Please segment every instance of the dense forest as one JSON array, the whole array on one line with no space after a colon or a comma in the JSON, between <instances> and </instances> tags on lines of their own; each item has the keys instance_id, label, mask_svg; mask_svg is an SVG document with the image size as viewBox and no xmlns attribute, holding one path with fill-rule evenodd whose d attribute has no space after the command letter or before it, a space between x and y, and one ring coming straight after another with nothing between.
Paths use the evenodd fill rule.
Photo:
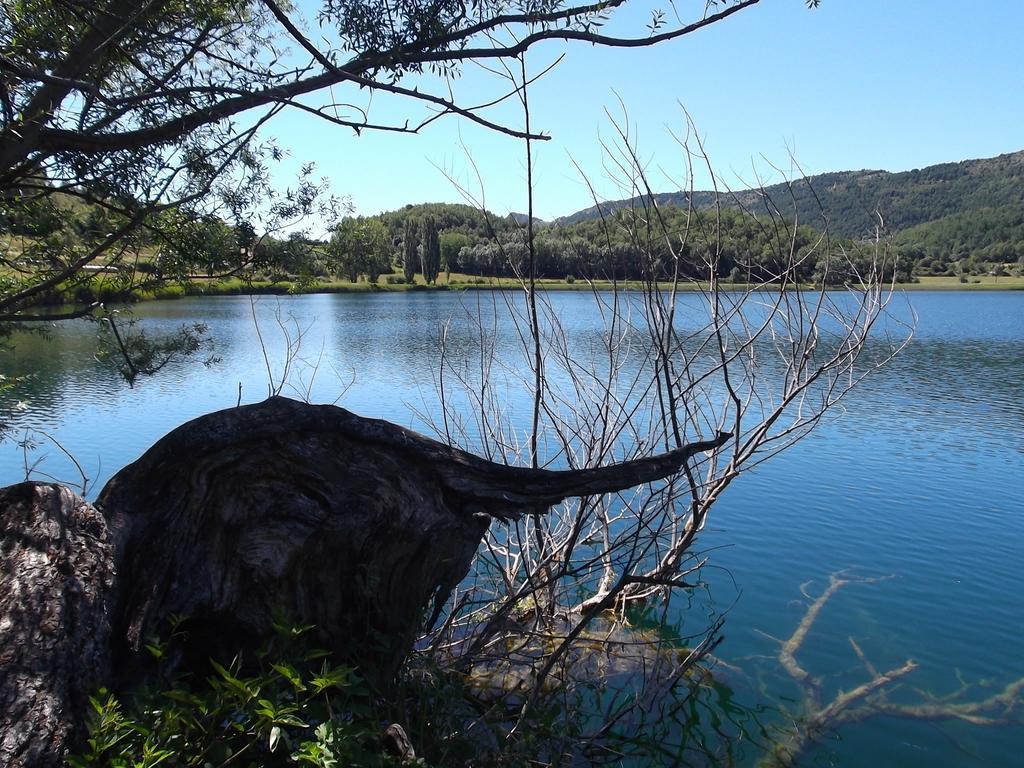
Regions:
<instances>
[{"instance_id":1,"label":"dense forest","mask_svg":"<svg viewBox=\"0 0 1024 768\"><path fill-rule=\"evenodd\" d=\"M775 184L759 190L747 190L717 198L722 205L766 213L773 210L822 232L826 223L832 236L855 239L872 238L881 221L886 235L892 235L902 257L919 275L997 272L1019 262L1024 253L1024 151L991 158L943 164L897 173L873 170L826 173L787 184ZM706 210L715 207L715 193L697 191L656 194L653 199L659 204ZM601 215L637 205L638 199L613 201L583 210L557 220L563 226L596 219Z\"/></svg>"},{"instance_id":2,"label":"dense forest","mask_svg":"<svg viewBox=\"0 0 1024 768\"><path fill-rule=\"evenodd\" d=\"M1024 150L991 158L941 164L898 173L875 170L832 172L808 177L790 184L782 183L737 192L720 198L723 205L742 206L755 210L772 205L788 216L798 215L800 221L814 225L821 222L824 212L835 235L859 238L872 233L878 224L876 212L880 212L889 231L896 232L970 209L1024 204ZM692 192L657 193L654 197L659 204L671 204L686 207L689 202L697 209L711 208L717 200L713 192ZM598 217L598 208L594 206L561 218L557 222L565 224ZM601 210L606 212L631 205L629 199L601 203Z\"/></svg>"},{"instance_id":3,"label":"dense forest","mask_svg":"<svg viewBox=\"0 0 1024 768\"><path fill-rule=\"evenodd\" d=\"M987 159L948 163L900 173L880 171L837 172L720 197L711 192L669 193L606 203L539 226L535 246L538 274L550 278L581 277L664 278L679 264L681 277L707 277L712 267L719 278L770 279L776 260L791 247L803 261L802 279L839 283L849 279L876 249L878 234L885 240L887 266L904 282L920 275L1008 274L1021 271L1024 260L1024 151ZM406 221L430 216L437 221L443 244L442 268L476 275L515 275L528 254L520 217L499 217L464 206L421 205L382 215L395 244L401 241L400 230ZM717 214L716 198L724 207Z\"/></svg>"},{"instance_id":4,"label":"dense forest","mask_svg":"<svg viewBox=\"0 0 1024 768\"><path fill-rule=\"evenodd\" d=\"M800 262L795 278L817 284L841 284L854 279L880 254L884 278L907 282L924 275L1019 274L1024 267L1024 152L983 160L966 161L895 174L878 171L832 173L722 198L719 210L711 192L669 193L608 203L550 222L536 222L533 246L537 276L546 279L708 279L711 275L736 282L771 280L791 251ZM434 283L442 272L481 277L515 277L525 274L530 252L523 215L502 216L461 204L414 204L376 216L341 218L327 239L312 239L297 231L258 234L250 222L169 211L154 217L132 238L134 276L125 283L138 287L140 275L160 284L226 277L312 286L333 279L394 284ZM58 193L28 205L8 199L0 212L0 224L10 250L20 243L97 242L124 217L112 208L83 204L70 194ZM87 296L90 288L77 285L71 290L51 292L49 301ZM879 221L886 223L882 241L877 239Z\"/></svg>"},{"instance_id":5,"label":"dense forest","mask_svg":"<svg viewBox=\"0 0 1024 768\"><path fill-rule=\"evenodd\" d=\"M946 216L902 231L895 237L900 248L912 256L917 274L977 273L988 271L998 274L1005 272L1008 265L1024 264L1024 203L994 207L981 207Z\"/></svg>"}]
</instances>

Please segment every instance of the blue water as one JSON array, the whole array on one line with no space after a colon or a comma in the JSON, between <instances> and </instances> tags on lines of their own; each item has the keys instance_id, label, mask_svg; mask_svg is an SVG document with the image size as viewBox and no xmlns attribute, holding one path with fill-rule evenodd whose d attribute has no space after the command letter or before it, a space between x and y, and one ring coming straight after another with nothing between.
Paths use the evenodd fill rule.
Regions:
<instances>
[{"instance_id":1,"label":"blue water","mask_svg":"<svg viewBox=\"0 0 1024 768\"><path fill-rule=\"evenodd\" d=\"M898 301L901 316L917 315L914 337L896 361L865 381L807 440L736 481L717 505L699 543L712 557L704 573L716 609L729 611L718 656L739 670L722 669L721 677L767 732L784 724L800 693L776 662L777 641L793 632L807 605L801 586L814 597L838 569L885 580L846 586L823 610L798 657L805 668L822 679L824 698L865 682L868 676L847 639L852 637L880 670L914 660L921 666L891 694L892 701L921 701L922 691L942 697L971 682L963 700L983 699L1024 674L1024 361L1024 293L913 293ZM77 483L79 474L44 432L79 460L94 492L115 472L176 425L202 413L266 397L269 380L247 297L153 302L135 310L150 333L201 320L207 323L221 361L210 368L188 361L129 387L96 354L96 326L77 322L53 328L48 337L16 336L0 359L0 374L27 377L0 401L12 429L0 449L0 482L18 482L26 470ZM313 401L337 403L357 412L424 430L423 414L435 413L438 340L445 325L451 359L471 365L482 342L467 318L481 308L497 322L496 346L507 359L516 360L516 332L508 323L502 295L433 293L322 295L259 300L255 306L276 381L283 361L279 316L292 337L303 328L302 357L284 394L310 394ZM1024 740L1024 707L1017 708L1015 724L987 728L960 721L878 717L843 726L805 756L803 765L882 766L1018 766ZM597 352L602 327L589 295L565 292L549 299L569 331L582 359ZM738 763L752 763L759 746L740 740L732 749ZM528 400L509 395L510 416L519 424L528 418ZM17 441L34 434L36 448L22 449Z\"/></svg>"}]
</instances>

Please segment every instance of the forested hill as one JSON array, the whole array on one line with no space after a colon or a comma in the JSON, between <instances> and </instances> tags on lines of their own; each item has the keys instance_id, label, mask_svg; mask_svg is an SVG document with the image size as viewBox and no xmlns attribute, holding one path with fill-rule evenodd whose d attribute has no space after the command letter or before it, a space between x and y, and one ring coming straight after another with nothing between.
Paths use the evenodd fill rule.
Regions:
<instances>
[{"instance_id":1,"label":"forested hill","mask_svg":"<svg viewBox=\"0 0 1024 768\"><path fill-rule=\"evenodd\" d=\"M784 184L769 185L762 191L748 190L720 197L724 205L742 205L756 211L767 195L786 215L798 214L800 222L821 229L823 208L834 235L857 238L874 232L877 221L875 211L880 213L889 232L894 233L951 216L963 216L974 210L1024 206L1024 150L991 158L943 164L897 173L875 170L835 172L817 175L796 183L790 189ZM558 224L570 224L599 217L597 206L558 219ZM656 194L658 204L688 205L686 192ZM714 192L693 192L692 203L699 210L714 205ZM601 208L605 213L630 206L631 199L602 203Z\"/></svg>"}]
</instances>

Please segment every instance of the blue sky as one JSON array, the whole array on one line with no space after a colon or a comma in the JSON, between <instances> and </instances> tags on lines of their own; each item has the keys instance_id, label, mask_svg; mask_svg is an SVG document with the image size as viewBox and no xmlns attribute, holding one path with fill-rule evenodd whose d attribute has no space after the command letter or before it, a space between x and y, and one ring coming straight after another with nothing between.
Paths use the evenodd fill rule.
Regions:
<instances>
[{"instance_id":1,"label":"blue sky","mask_svg":"<svg viewBox=\"0 0 1024 768\"><path fill-rule=\"evenodd\" d=\"M773 166L792 173L791 156L806 173L868 168L900 170L1024 149L1024 0L824 0L817 10L806 10L803 0L764 0L758 5L688 37L647 49L613 50L577 45L553 45L531 51L526 64L536 74L565 52L564 61L529 89L533 126L553 138L535 146L535 214L546 219L592 205L591 195L574 164L581 166L603 200L623 196L606 168L600 143L614 135L606 110L621 118L620 98L654 187L660 192L679 188L687 176L683 153L671 133L685 133L684 107L693 119L718 177L733 187L747 186L759 175L767 184L782 179ZM521 143L450 116L413 135L353 132L296 113L279 117L272 131L295 164L313 161L338 194L350 196L358 214L372 214L410 203L434 201L463 202L463 196L445 173L480 198L482 186L486 206L497 213L526 210L525 161ZM502 84L492 75L470 66L452 88L468 104L497 95ZM413 115L407 102L374 97L370 117L382 120ZM651 7L669 7L657 2L629 12L624 20L642 27ZM521 127L521 110L508 108L492 113ZM694 173L696 187L708 187L708 173ZM679 8L702 6L702 0L676 0Z\"/></svg>"}]
</instances>

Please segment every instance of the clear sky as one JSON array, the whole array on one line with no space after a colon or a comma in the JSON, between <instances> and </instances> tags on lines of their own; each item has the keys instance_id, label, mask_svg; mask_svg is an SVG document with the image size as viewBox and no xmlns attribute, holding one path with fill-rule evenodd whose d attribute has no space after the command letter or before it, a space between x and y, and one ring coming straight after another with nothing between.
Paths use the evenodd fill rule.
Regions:
<instances>
[{"instance_id":1,"label":"clear sky","mask_svg":"<svg viewBox=\"0 0 1024 768\"><path fill-rule=\"evenodd\" d=\"M674 190L684 183L686 165L671 132L685 132L684 106L704 141L716 174L732 187L748 186L758 173L767 184L782 179L771 165L790 170L792 155L806 173L869 168L904 170L944 162L991 156L1024 148L1024 0L824 0L817 10L807 10L803 0L766 0L696 34L647 49L610 50L583 45L551 45L529 53L526 65L536 74L565 52L564 61L529 89L533 127L553 137L535 148L535 214L548 220L594 203L574 161L586 172L602 200L624 196L605 170L600 141L614 135L606 111L621 116L620 98L657 192ZM272 131L293 162L314 162L337 194L350 196L358 214L371 214L418 202L463 202L462 196L445 172L480 196L479 171L487 207L499 214L526 210L523 143L449 116L413 135L352 132L298 113L278 117ZM468 103L487 100L503 86L494 76L470 66L452 88ZM370 118L384 120L413 114L407 102L375 97ZM521 127L522 111L510 108L491 113ZM642 27L649 11L636 9L627 19ZM703 0L675 0L679 8L703 6ZM708 175L694 175L697 188L708 187Z\"/></svg>"}]
</instances>

